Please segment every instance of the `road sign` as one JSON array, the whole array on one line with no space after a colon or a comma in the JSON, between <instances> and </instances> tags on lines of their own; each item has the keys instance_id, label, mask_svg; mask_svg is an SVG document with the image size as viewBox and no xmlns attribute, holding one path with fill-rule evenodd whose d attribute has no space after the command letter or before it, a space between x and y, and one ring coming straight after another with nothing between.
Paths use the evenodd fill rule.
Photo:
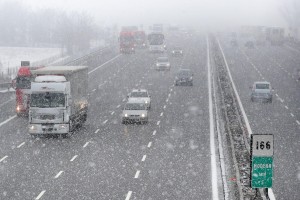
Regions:
<instances>
[{"instance_id":1,"label":"road sign","mask_svg":"<svg viewBox=\"0 0 300 200\"><path fill-rule=\"evenodd\" d=\"M251 187L254 188L271 188L272 186L273 172L273 162L274 146L273 135L269 134L252 134L251 137Z\"/></svg>"},{"instance_id":2,"label":"road sign","mask_svg":"<svg viewBox=\"0 0 300 200\"><path fill-rule=\"evenodd\" d=\"M274 151L273 150L273 143L274 145L273 139L273 135L269 134L262 135L260 134L252 134L251 137L251 144L252 156L273 156Z\"/></svg>"},{"instance_id":3,"label":"road sign","mask_svg":"<svg viewBox=\"0 0 300 200\"><path fill-rule=\"evenodd\" d=\"M270 188L272 187L273 171L273 157L253 157L252 160L251 183L251 187L254 188Z\"/></svg>"}]
</instances>

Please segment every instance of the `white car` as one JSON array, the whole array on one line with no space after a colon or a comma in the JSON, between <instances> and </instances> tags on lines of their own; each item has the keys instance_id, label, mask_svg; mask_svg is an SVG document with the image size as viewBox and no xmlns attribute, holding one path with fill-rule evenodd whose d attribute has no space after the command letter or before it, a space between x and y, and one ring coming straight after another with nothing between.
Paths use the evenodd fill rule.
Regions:
<instances>
[{"instance_id":1,"label":"white car","mask_svg":"<svg viewBox=\"0 0 300 200\"><path fill-rule=\"evenodd\" d=\"M130 99L136 100L135 99L139 100L137 99L143 100L148 110L150 110L151 106L151 97L146 89L134 89L130 92L132 93L129 93L127 97L128 97L128 101Z\"/></svg>"},{"instance_id":2,"label":"white car","mask_svg":"<svg viewBox=\"0 0 300 200\"><path fill-rule=\"evenodd\" d=\"M159 57L158 59L157 57L156 66L156 70L160 71L161 70L170 70L171 67L168 57Z\"/></svg>"},{"instance_id":3,"label":"white car","mask_svg":"<svg viewBox=\"0 0 300 200\"><path fill-rule=\"evenodd\" d=\"M144 123L144 124L148 122L148 111L146 105L143 100L137 99L128 99L128 101L125 105L122 114L122 124L124 124L130 122L134 123L137 122Z\"/></svg>"}]
</instances>

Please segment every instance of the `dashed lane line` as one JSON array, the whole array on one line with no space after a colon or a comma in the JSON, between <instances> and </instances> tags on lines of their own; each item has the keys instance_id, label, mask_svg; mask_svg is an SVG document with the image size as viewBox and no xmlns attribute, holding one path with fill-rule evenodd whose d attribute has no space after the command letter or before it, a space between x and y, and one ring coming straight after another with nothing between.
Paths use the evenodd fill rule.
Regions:
<instances>
[{"instance_id":1,"label":"dashed lane line","mask_svg":"<svg viewBox=\"0 0 300 200\"><path fill-rule=\"evenodd\" d=\"M150 148L152 144L152 142L149 142L147 147Z\"/></svg>"},{"instance_id":2,"label":"dashed lane line","mask_svg":"<svg viewBox=\"0 0 300 200\"><path fill-rule=\"evenodd\" d=\"M92 90L93 92L97 90L95 89Z\"/></svg>"},{"instance_id":3,"label":"dashed lane line","mask_svg":"<svg viewBox=\"0 0 300 200\"><path fill-rule=\"evenodd\" d=\"M16 147L18 148L22 147L25 143L24 141L23 143L22 143Z\"/></svg>"},{"instance_id":4,"label":"dashed lane line","mask_svg":"<svg viewBox=\"0 0 300 200\"><path fill-rule=\"evenodd\" d=\"M129 191L126 196L125 200L129 200L131 198L132 192L133 191Z\"/></svg>"},{"instance_id":5,"label":"dashed lane line","mask_svg":"<svg viewBox=\"0 0 300 200\"><path fill-rule=\"evenodd\" d=\"M75 157L74 155L70 161L73 162L78 156L79 155L75 155Z\"/></svg>"},{"instance_id":6,"label":"dashed lane line","mask_svg":"<svg viewBox=\"0 0 300 200\"><path fill-rule=\"evenodd\" d=\"M83 147L83 148L87 147L90 142L89 141L85 143Z\"/></svg>"},{"instance_id":7,"label":"dashed lane line","mask_svg":"<svg viewBox=\"0 0 300 200\"><path fill-rule=\"evenodd\" d=\"M288 106L285 106L286 109L289 109Z\"/></svg>"},{"instance_id":8,"label":"dashed lane line","mask_svg":"<svg viewBox=\"0 0 300 200\"><path fill-rule=\"evenodd\" d=\"M35 200L39 200L44 194L46 191L47 190L43 190L35 199Z\"/></svg>"},{"instance_id":9,"label":"dashed lane line","mask_svg":"<svg viewBox=\"0 0 300 200\"><path fill-rule=\"evenodd\" d=\"M118 108L122 105L117 105L116 109L117 108Z\"/></svg>"},{"instance_id":10,"label":"dashed lane line","mask_svg":"<svg viewBox=\"0 0 300 200\"><path fill-rule=\"evenodd\" d=\"M8 156L7 155L5 156L4 157L0 159L0 163L5 160Z\"/></svg>"},{"instance_id":11,"label":"dashed lane line","mask_svg":"<svg viewBox=\"0 0 300 200\"><path fill-rule=\"evenodd\" d=\"M134 177L134 178L138 178L140 173L140 169L139 171L138 169Z\"/></svg>"},{"instance_id":12,"label":"dashed lane line","mask_svg":"<svg viewBox=\"0 0 300 200\"><path fill-rule=\"evenodd\" d=\"M115 112L114 111L110 114L113 115Z\"/></svg>"},{"instance_id":13,"label":"dashed lane line","mask_svg":"<svg viewBox=\"0 0 300 200\"><path fill-rule=\"evenodd\" d=\"M293 117L294 117L294 114L292 113L289 114Z\"/></svg>"},{"instance_id":14,"label":"dashed lane line","mask_svg":"<svg viewBox=\"0 0 300 200\"><path fill-rule=\"evenodd\" d=\"M160 123L160 121L158 121L157 124L158 126Z\"/></svg>"},{"instance_id":15,"label":"dashed lane line","mask_svg":"<svg viewBox=\"0 0 300 200\"><path fill-rule=\"evenodd\" d=\"M300 123L297 119L296 122L299 126L300 124ZM0 161L1 163L1 159Z\"/></svg>"},{"instance_id":16,"label":"dashed lane line","mask_svg":"<svg viewBox=\"0 0 300 200\"><path fill-rule=\"evenodd\" d=\"M163 116L164 113L163 112L159 115L162 116Z\"/></svg>"},{"instance_id":17,"label":"dashed lane line","mask_svg":"<svg viewBox=\"0 0 300 200\"><path fill-rule=\"evenodd\" d=\"M153 135L155 135L157 131L155 129L153 132Z\"/></svg>"},{"instance_id":18,"label":"dashed lane line","mask_svg":"<svg viewBox=\"0 0 300 200\"><path fill-rule=\"evenodd\" d=\"M142 162L144 162L146 158L146 155L143 155L142 160Z\"/></svg>"},{"instance_id":19,"label":"dashed lane line","mask_svg":"<svg viewBox=\"0 0 300 200\"><path fill-rule=\"evenodd\" d=\"M102 123L105 124L109 121L107 120L106 120Z\"/></svg>"},{"instance_id":20,"label":"dashed lane line","mask_svg":"<svg viewBox=\"0 0 300 200\"><path fill-rule=\"evenodd\" d=\"M98 133L100 129L98 129L94 132L97 133Z\"/></svg>"},{"instance_id":21,"label":"dashed lane line","mask_svg":"<svg viewBox=\"0 0 300 200\"><path fill-rule=\"evenodd\" d=\"M166 105L164 105L163 109L166 109Z\"/></svg>"},{"instance_id":22,"label":"dashed lane line","mask_svg":"<svg viewBox=\"0 0 300 200\"><path fill-rule=\"evenodd\" d=\"M54 177L56 179L65 171L61 171Z\"/></svg>"}]
</instances>

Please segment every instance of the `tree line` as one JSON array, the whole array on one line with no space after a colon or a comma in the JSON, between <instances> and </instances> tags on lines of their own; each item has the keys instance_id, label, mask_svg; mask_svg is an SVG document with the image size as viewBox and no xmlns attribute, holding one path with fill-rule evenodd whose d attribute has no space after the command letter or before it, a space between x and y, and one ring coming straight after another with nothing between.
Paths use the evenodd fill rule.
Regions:
<instances>
[{"instance_id":1,"label":"tree line","mask_svg":"<svg viewBox=\"0 0 300 200\"><path fill-rule=\"evenodd\" d=\"M66 48L69 53L72 53L74 49L80 50L89 49L90 41L98 38L105 33L95 22L93 18L86 13L72 12L68 13L52 9L33 10L18 2L9 1L5 3L0 4L0 46L45 46L50 45L63 48Z\"/></svg>"}]
</instances>

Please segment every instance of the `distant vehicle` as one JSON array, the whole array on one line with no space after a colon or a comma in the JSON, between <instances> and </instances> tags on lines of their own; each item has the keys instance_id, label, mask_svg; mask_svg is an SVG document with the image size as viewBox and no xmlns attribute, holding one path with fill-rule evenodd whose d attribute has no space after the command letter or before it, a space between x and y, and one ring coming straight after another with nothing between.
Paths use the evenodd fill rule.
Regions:
<instances>
[{"instance_id":1,"label":"distant vehicle","mask_svg":"<svg viewBox=\"0 0 300 200\"><path fill-rule=\"evenodd\" d=\"M135 46L138 48L147 48L147 39L146 35L144 31L135 31L134 34L135 42Z\"/></svg>"},{"instance_id":2,"label":"distant vehicle","mask_svg":"<svg viewBox=\"0 0 300 200\"><path fill-rule=\"evenodd\" d=\"M165 39L165 37L163 33L157 32L155 32L148 35L149 51L149 52L154 53L164 53L166 48Z\"/></svg>"},{"instance_id":3,"label":"distant vehicle","mask_svg":"<svg viewBox=\"0 0 300 200\"><path fill-rule=\"evenodd\" d=\"M284 28L274 27L270 27L266 28L266 36L267 40L272 44L270 45L283 45L284 41Z\"/></svg>"},{"instance_id":4,"label":"distant vehicle","mask_svg":"<svg viewBox=\"0 0 300 200\"><path fill-rule=\"evenodd\" d=\"M28 128L31 135L46 134L60 135L65 136L86 121L88 108L88 66L51 66L31 71L36 76L35 80L31 84L31 98L29 116L29 124Z\"/></svg>"},{"instance_id":5,"label":"distant vehicle","mask_svg":"<svg viewBox=\"0 0 300 200\"><path fill-rule=\"evenodd\" d=\"M135 53L135 42L134 31L121 31L120 34L119 38L120 46L120 53Z\"/></svg>"},{"instance_id":6,"label":"distant vehicle","mask_svg":"<svg viewBox=\"0 0 300 200\"><path fill-rule=\"evenodd\" d=\"M128 99L128 100L124 107L122 114L122 124L124 124L130 122L137 123L135 122L146 123L148 122L148 112L147 107L144 101L140 99Z\"/></svg>"},{"instance_id":7,"label":"distant vehicle","mask_svg":"<svg viewBox=\"0 0 300 200\"><path fill-rule=\"evenodd\" d=\"M146 89L133 89L128 95L128 100L140 99L140 100L144 101L145 104L148 110L150 110L151 106L151 97Z\"/></svg>"},{"instance_id":8,"label":"distant vehicle","mask_svg":"<svg viewBox=\"0 0 300 200\"><path fill-rule=\"evenodd\" d=\"M175 77L175 84L176 86L181 85L186 85L193 86L193 74L191 70L189 69L180 69L177 73Z\"/></svg>"},{"instance_id":9,"label":"distant vehicle","mask_svg":"<svg viewBox=\"0 0 300 200\"><path fill-rule=\"evenodd\" d=\"M230 42L231 46L235 47L238 46L238 43L236 39L232 39Z\"/></svg>"},{"instance_id":10,"label":"distant vehicle","mask_svg":"<svg viewBox=\"0 0 300 200\"><path fill-rule=\"evenodd\" d=\"M156 66L156 70L160 71L161 70L166 70L170 71L171 66L169 61L168 57L159 57L158 59L157 57Z\"/></svg>"},{"instance_id":11,"label":"distant vehicle","mask_svg":"<svg viewBox=\"0 0 300 200\"><path fill-rule=\"evenodd\" d=\"M183 56L183 51L181 47L174 47L172 51L172 56Z\"/></svg>"},{"instance_id":12,"label":"distant vehicle","mask_svg":"<svg viewBox=\"0 0 300 200\"><path fill-rule=\"evenodd\" d=\"M153 24L152 30L154 31L152 32L158 32L162 33L163 31L163 24Z\"/></svg>"},{"instance_id":13,"label":"distant vehicle","mask_svg":"<svg viewBox=\"0 0 300 200\"><path fill-rule=\"evenodd\" d=\"M260 100L272 103L272 88L270 83L265 81L262 82L255 82L252 87L249 87L252 89L251 96L251 100L252 102L256 100Z\"/></svg>"}]
</instances>

